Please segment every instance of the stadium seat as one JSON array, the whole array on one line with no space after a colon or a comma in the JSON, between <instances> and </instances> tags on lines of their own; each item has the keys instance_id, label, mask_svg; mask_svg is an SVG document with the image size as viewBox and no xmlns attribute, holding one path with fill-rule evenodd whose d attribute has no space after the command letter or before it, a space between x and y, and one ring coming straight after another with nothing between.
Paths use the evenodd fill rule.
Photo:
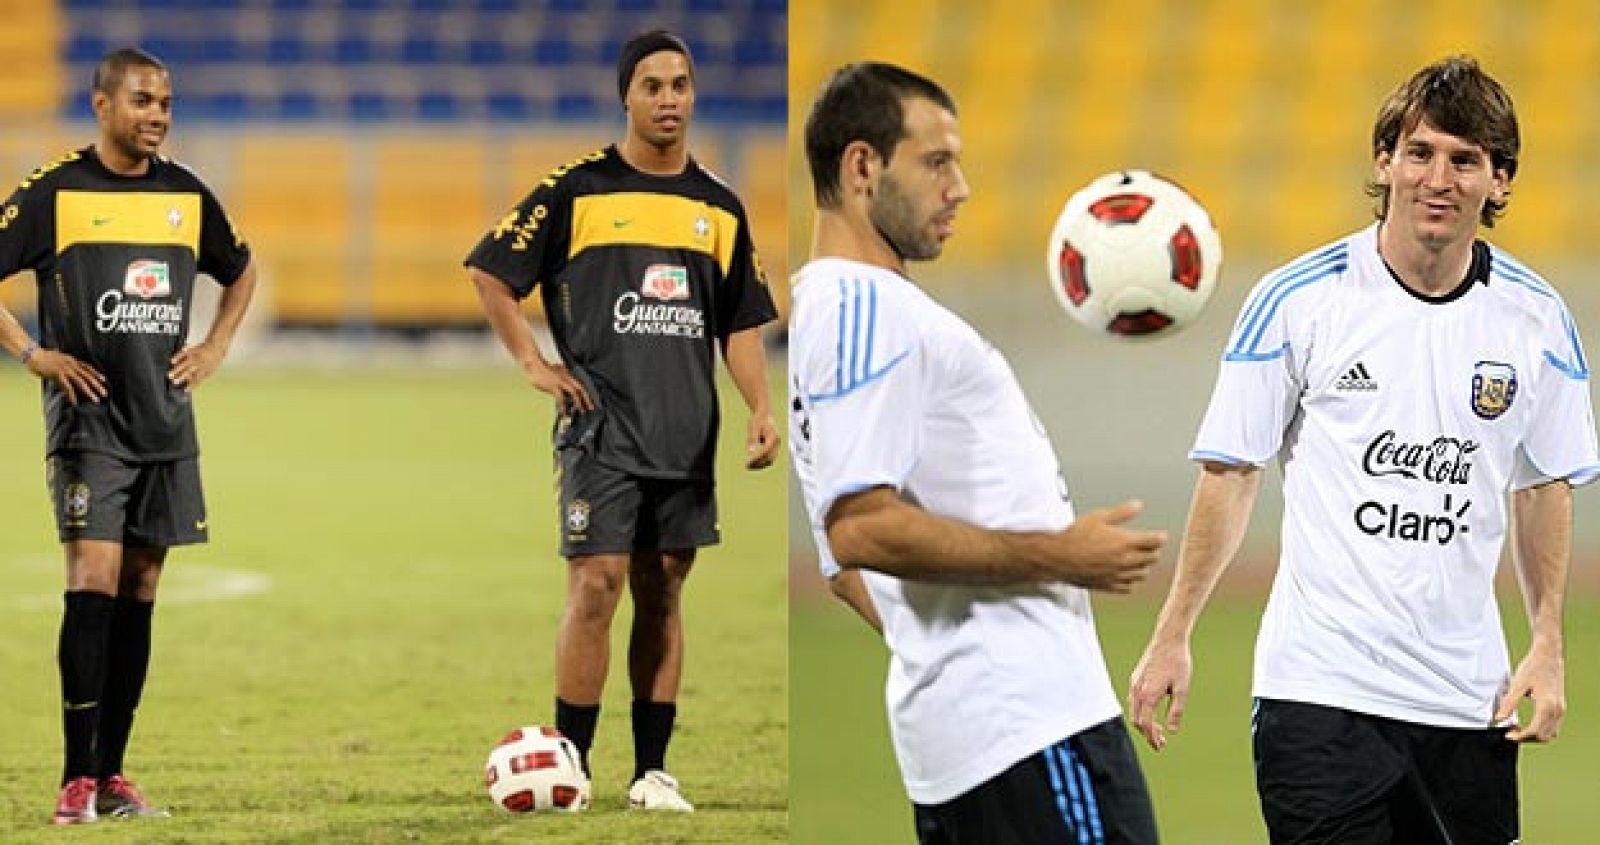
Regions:
<instances>
[{"instance_id":1,"label":"stadium seat","mask_svg":"<svg viewBox=\"0 0 1600 845\"><path fill-rule=\"evenodd\" d=\"M502 41L489 39L474 39L467 44L466 53L467 62L471 65L493 67L509 63L512 53Z\"/></svg>"},{"instance_id":2,"label":"stadium seat","mask_svg":"<svg viewBox=\"0 0 1600 845\"><path fill-rule=\"evenodd\" d=\"M324 117L323 105L314 92L304 90L296 90L283 93L278 99L275 114L278 119L295 122L314 120Z\"/></svg>"},{"instance_id":3,"label":"stadium seat","mask_svg":"<svg viewBox=\"0 0 1600 845\"><path fill-rule=\"evenodd\" d=\"M96 35L78 34L68 40L65 50L65 60L69 63L96 63L111 50L110 42L106 39Z\"/></svg>"},{"instance_id":4,"label":"stadium seat","mask_svg":"<svg viewBox=\"0 0 1600 845\"><path fill-rule=\"evenodd\" d=\"M532 109L527 99L519 93L511 92L502 92L489 94L485 100L485 112L488 119L496 121L525 121L532 115Z\"/></svg>"},{"instance_id":5,"label":"stadium seat","mask_svg":"<svg viewBox=\"0 0 1600 845\"><path fill-rule=\"evenodd\" d=\"M566 93L557 97L554 104L553 115L555 119L565 121L594 120L600 116L600 110L594 98L585 94Z\"/></svg>"},{"instance_id":6,"label":"stadium seat","mask_svg":"<svg viewBox=\"0 0 1600 845\"><path fill-rule=\"evenodd\" d=\"M578 49L569 41L559 38L546 38L535 43L533 51L533 60L536 65L555 66L576 64Z\"/></svg>"},{"instance_id":7,"label":"stadium seat","mask_svg":"<svg viewBox=\"0 0 1600 845\"><path fill-rule=\"evenodd\" d=\"M439 42L430 37L419 37L413 36L405 39L401 45L400 58L403 63L413 65L434 65L440 63L444 57L444 51Z\"/></svg>"},{"instance_id":8,"label":"stadium seat","mask_svg":"<svg viewBox=\"0 0 1600 845\"><path fill-rule=\"evenodd\" d=\"M434 91L421 94L417 99L417 117L426 121L452 121L460 119L463 115L463 108L459 99L454 93L445 91Z\"/></svg>"},{"instance_id":9,"label":"stadium seat","mask_svg":"<svg viewBox=\"0 0 1600 845\"><path fill-rule=\"evenodd\" d=\"M370 91L361 91L350 94L347 100L347 117L352 120L359 121L368 121L383 120L389 117L393 111L392 104L382 93Z\"/></svg>"},{"instance_id":10,"label":"stadium seat","mask_svg":"<svg viewBox=\"0 0 1600 845\"><path fill-rule=\"evenodd\" d=\"M305 63L309 58L308 46L305 41L297 37L282 35L275 35L265 44L265 61L272 65L294 65Z\"/></svg>"}]
</instances>

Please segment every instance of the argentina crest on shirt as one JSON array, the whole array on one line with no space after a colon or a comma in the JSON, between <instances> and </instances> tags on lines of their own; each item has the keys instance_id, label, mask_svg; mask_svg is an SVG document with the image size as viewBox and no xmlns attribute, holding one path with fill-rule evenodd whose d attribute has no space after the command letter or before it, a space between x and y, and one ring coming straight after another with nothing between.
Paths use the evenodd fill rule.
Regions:
<instances>
[{"instance_id":1,"label":"argentina crest on shirt","mask_svg":"<svg viewBox=\"0 0 1600 845\"><path fill-rule=\"evenodd\" d=\"M1475 366L1471 383L1471 406L1474 413L1482 419L1491 420L1499 417L1509 409L1515 398L1518 386L1515 368L1509 364L1491 361L1478 361Z\"/></svg>"}]
</instances>

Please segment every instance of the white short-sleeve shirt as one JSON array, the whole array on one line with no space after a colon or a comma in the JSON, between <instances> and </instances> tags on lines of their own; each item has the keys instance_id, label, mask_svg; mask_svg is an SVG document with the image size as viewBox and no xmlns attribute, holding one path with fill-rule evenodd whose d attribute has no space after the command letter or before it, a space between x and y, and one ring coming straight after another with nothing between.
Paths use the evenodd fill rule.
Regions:
<instances>
[{"instance_id":1,"label":"white short-sleeve shirt","mask_svg":"<svg viewBox=\"0 0 1600 845\"><path fill-rule=\"evenodd\" d=\"M1560 478L1581 485L1600 475L1588 386L1589 369L1571 316L1552 286L1505 253L1480 242L1469 279L1449 295L1425 300L1403 287L1378 255L1376 225L1309 254L1264 277L1247 300L1223 357L1214 394L1190 458L1261 466L1277 457L1285 473L1281 560L1256 647L1255 696L1309 702L1439 727L1489 727L1497 697L1509 680L1508 660L1492 584L1508 522L1507 492Z\"/></svg>"},{"instance_id":2,"label":"white short-sleeve shirt","mask_svg":"<svg viewBox=\"0 0 1600 845\"><path fill-rule=\"evenodd\" d=\"M843 259L823 259L807 264L796 277L790 331L790 443L824 574L837 574L824 529L827 512L841 496L880 486L890 487L931 513L991 529L1023 531L1058 530L1072 523L1073 513L1050 442L1002 355L969 326L901 275ZM1097 641L1087 592L1064 585L1013 587L964 587L918 582L862 571L892 652L886 695L897 759L911 800L924 804L949 801L1045 747L1121 713Z\"/></svg>"}]
</instances>

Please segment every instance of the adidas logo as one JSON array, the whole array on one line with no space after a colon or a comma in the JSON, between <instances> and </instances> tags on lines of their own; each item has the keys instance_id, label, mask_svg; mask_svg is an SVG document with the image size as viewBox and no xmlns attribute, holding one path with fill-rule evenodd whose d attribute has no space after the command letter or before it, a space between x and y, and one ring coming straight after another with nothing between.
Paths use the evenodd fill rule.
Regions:
<instances>
[{"instance_id":1,"label":"adidas logo","mask_svg":"<svg viewBox=\"0 0 1600 845\"><path fill-rule=\"evenodd\" d=\"M1379 387L1363 363L1358 361L1354 366L1335 382L1334 389L1338 391L1376 391Z\"/></svg>"}]
</instances>

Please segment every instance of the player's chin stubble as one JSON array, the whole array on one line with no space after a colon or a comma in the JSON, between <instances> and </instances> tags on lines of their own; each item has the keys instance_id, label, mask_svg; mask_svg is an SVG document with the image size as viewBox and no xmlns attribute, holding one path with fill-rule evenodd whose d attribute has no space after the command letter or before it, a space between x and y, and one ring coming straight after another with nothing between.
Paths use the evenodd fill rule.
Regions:
<instances>
[{"instance_id":1,"label":"player's chin stubble","mask_svg":"<svg viewBox=\"0 0 1600 845\"><path fill-rule=\"evenodd\" d=\"M873 198L869 207L869 217L873 225L902 260L930 260L938 257L943 247L937 238L925 232L918 223L916 209L894 181L886 175L880 180L878 193Z\"/></svg>"}]
</instances>

